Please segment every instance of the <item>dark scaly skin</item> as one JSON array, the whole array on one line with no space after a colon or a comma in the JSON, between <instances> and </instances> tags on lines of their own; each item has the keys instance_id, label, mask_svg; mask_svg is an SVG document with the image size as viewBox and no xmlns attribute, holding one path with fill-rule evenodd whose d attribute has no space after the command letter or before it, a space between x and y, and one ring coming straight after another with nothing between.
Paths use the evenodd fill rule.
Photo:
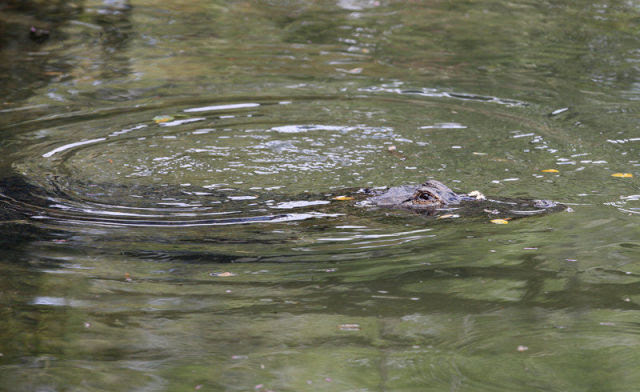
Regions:
<instances>
[{"instance_id":1,"label":"dark scaly skin","mask_svg":"<svg viewBox=\"0 0 640 392\"><path fill-rule=\"evenodd\" d=\"M499 214L498 210L509 210L516 215L529 215L547 211L564 209L564 206L549 200L495 200L487 201L479 193L475 196L456 193L440 182L435 180L429 180L422 184L417 186L406 185L390 188L385 191L376 193L364 201L360 205L390 208L400 208L431 213L438 209L445 209L462 204L469 205L476 205L491 214Z\"/></svg>"},{"instance_id":2,"label":"dark scaly skin","mask_svg":"<svg viewBox=\"0 0 640 392\"><path fill-rule=\"evenodd\" d=\"M371 197L367 200L367 204L382 207L390 207L416 209L425 209L441 207L453 204L459 204L462 200L474 198L457 194L449 188L440 182L435 180L428 180L424 184L417 186L413 186L407 185L390 188L382 194Z\"/></svg>"}]
</instances>

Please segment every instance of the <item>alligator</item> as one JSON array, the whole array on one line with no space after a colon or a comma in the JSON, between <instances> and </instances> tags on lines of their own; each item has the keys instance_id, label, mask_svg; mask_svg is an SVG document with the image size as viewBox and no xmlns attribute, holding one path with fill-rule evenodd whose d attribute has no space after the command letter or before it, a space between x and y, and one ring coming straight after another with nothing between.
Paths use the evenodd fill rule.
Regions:
<instances>
[{"instance_id":1,"label":"alligator","mask_svg":"<svg viewBox=\"0 0 640 392\"><path fill-rule=\"evenodd\" d=\"M407 209L432 215L440 211L449 211L464 208L480 208L484 212L495 215L507 212L516 215L531 215L546 212L550 212L565 209L566 207L558 203L548 200L511 200L507 199L497 200L487 200L482 193L475 191L465 194L458 194L442 183L436 180L429 180L420 185L405 185L389 188L383 191L367 189L361 191L368 197L357 204L361 207L374 207Z\"/></svg>"},{"instance_id":2,"label":"alligator","mask_svg":"<svg viewBox=\"0 0 640 392\"><path fill-rule=\"evenodd\" d=\"M305 194L298 203L289 199L278 204L274 201L284 197L275 195L250 196L251 202L246 202L246 192L229 190L211 191L199 196L197 189L143 186L130 187L113 184L83 184L78 189L90 189L92 194L65 191L66 186L58 179L50 190L32 185L22 176L11 176L0 181L0 224L10 222L25 223L37 220L50 219L64 226L71 222L78 224L84 222L102 225L121 226L164 226L180 227L258 223L263 222L282 222L320 216L331 216L337 212L347 215L353 213L353 205L332 203L326 199L336 195ZM388 188L345 190L347 197L332 197L338 200L355 200L355 206L382 209L403 209L427 216L447 217L488 215L493 217L506 219L562 210L567 207L554 202L545 200L509 199L489 200L477 191L466 194L458 194L437 180L429 180L419 185L405 185ZM162 208L167 204L161 200L171 200L188 207ZM216 217L229 211L242 216ZM298 213L298 208L305 208L307 212ZM274 214L276 207L281 213Z\"/></svg>"}]
</instances>

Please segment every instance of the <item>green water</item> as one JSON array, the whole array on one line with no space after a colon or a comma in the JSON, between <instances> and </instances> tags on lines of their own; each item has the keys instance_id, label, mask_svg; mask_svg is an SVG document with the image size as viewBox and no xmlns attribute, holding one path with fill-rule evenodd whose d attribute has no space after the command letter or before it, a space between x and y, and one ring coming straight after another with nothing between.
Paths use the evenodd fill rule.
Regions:
<instances>
[{"instance_id":1,"label":"green water","mask_svg":"<svg viewBox=\"0 0 640 392\"><path fill-rule=\"evenodd\" d=\"M632 391L640 384L640 264L639 191L640 5L633 1L324 1L89 1L18 9L15 2L0 2L0 26L6 33L0 52L0 319L0 391ZM477 190L492 198L552 199L571 207L565 211L492 224L490 213L439 219L409 212L358 207L353 200L332 200L361 188L419 183L433 177L462 193ZM28 27L33 24L51 29L50 38L40 44L28 39Z\"/></svg>"}]
</instances>

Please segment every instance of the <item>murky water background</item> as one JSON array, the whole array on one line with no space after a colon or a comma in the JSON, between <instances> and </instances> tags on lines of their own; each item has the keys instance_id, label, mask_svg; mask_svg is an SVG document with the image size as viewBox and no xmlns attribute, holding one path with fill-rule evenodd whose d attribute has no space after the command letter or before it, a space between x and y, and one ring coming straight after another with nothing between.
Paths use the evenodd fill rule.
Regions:
<instances>
[{"instance_id":1,"label":"murky water background","mask_svg":"<svg viewBox=\"0 0 640 392\"><path fill-rule=\"evenodd\" d=\"M3 1L2 23L7 39L1 49L0 108L0 218L0 389L13 391L198 390L229 391L533 391L630 391L640 385L640 299L638 105L640 94L640 5L633 1L567 2L516 1L403 2L358 0L303 2L93 0L21 10ZM401 211L365 209L332 197L352 194L359 188L422 182L431 177L463 193L476 189L497 198L553 199L571 207L566 211L491 225L489 215L442 219ZM26 38L32 22L50 27L50 39L38 44Z\"/></svg>"}]
</instances>

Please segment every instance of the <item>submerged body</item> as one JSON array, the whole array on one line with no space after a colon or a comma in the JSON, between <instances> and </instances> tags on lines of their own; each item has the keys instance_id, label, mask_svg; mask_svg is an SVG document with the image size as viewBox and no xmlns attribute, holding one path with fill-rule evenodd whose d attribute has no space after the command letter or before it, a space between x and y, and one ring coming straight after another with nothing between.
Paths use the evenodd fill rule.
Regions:
<instances>
[{"instance_id":1,"label":"submerged body","mask_svg":"<svg viewBox=\"0 0 640 392\"><path fill-rule=\"evenodd\" d=\"M290 198L281 198L282 202L277 205L275 195L264 195L266 214L256 214L256 203L260 203L258 197L251 197L251 202L245 205L246 193L238 192L236 196L228 191L216 193L208 190L207 195L192 199L200 189L189 192L182 188L160 187L143 187L129 188L111 184L91 184L93 195L89 201L78 199L76 195L59 190L49 190L31 184L21 176L14 176L0 180L0 223L14 222L21 223L51 219L66 226L69 221L75 224L82 222L112 226L160 227L165 226L185 227L242 224L265 222L282 222L324 216L335 216L337 205L327 200L318 200L318 195L306 195L312 202L292 202ZM487 200L478 191L460 195L438 181L430 180L420 185L404 185L381 190L366 190L351 194L346 200L358 199L357 206L408 210L428 216L441 214L449 217L487 215L503 218L531 215L562 210L567 207L550 201L521 199L495 199ZM205 197L222 210L201 214L194 213L190 206L202 203L201 197ZM156 204L168 199L188 205L185 210L172 208L166 209L166 204ZM236 212L246 210L246 216L222 217L211 217L232 210ZM340 204L340 214L349 214L352 204ZM299 213L299 207L309 207L311 212ZM148 214L150 207L155 213ZM277 214L271 213L276 208Z\"/></svg>"}]
</instances>

